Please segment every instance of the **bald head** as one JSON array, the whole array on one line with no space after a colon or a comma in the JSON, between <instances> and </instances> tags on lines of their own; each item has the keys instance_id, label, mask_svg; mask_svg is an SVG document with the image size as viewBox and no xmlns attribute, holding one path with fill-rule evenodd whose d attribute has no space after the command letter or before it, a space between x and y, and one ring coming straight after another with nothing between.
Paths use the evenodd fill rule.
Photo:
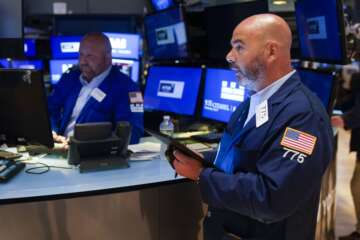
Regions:
<instances>
[{"instance_id":1,"label":"bald head","mask_svg":"<svg viewBox=\"0 0 360 240\"><path fill-rule=\"evenodd\" d=\"M267 41L273 41L277 43L281 48L280 50L290 53L292 38L291 30L286 22L280 17L276 15L272 14L257 14L259 15L254 15L245 19L235 28L234 33L239 29L247 31L255 36L254 37L260 41L266 42Z\"/></svg>"},{"instance_id":2,"label":"bald head","mask_svg":"<svg viewBox=\"0 0 360 240\"><path fill-rule=\"evenodd\" d=\"M237 25L233 32L231 42L232 48L226 57L232 68L236 72L240 83L255 91L259 91L291 71L291 58L290 53L292 37L290 29L287 23L281 18L273 14L259 14L247 18Z\"/></svg>"},{"instance_id":3,"label":"bald head","mask_svg":"<svg viewBox=\"0 0 360 240\"><path fill-rule=\"evenodd\" d=\"M92 79L100 74L110 67L112 63L111 48L111 44L107 36L102 33L98 33L89 33L85 35L82 39L80 44L79 55L79 65L83 78L87 80L89 83Z\"/></svg>"},{"instance_id":4,"label":"bald head","mask_svg":"<svg viewBox=\"0 0 360 240\"><path fill-rule=\"evenodd\" d=\"M90 33L86 33L88 34L84 35L81 41L82 44L87 43L98 46L100 49L101 47L104 52L104 54L108 54L111 55L111 51L112 49L110 41L108 37L104 34L100 32L92 32Z\"/></svg>"}]
</instances>

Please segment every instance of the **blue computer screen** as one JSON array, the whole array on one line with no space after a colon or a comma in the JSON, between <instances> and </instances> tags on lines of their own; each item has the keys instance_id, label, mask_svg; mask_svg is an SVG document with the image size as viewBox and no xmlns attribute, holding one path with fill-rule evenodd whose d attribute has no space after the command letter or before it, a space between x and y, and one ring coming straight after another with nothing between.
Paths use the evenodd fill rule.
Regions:
<instances>
[{"instance_id":1,"label":"blue computer screen","mask_svg":"<svg viewBox=\"0 0 360 240\"><path fill-rule=\"evenodd\" d=\"M25 56L30 57L34 57L36 54L36 50L35 39L24 39L24 52Z\"/></svg>"},{"instance_id":2,"label":"blue computer screen","mask_svg":"<svg viewBox=\"0 0 360 240\"><path fill-rule=\"evenodd\" d=\"M51 40L51 45L52 57L55 59L74 59L78 58L79 54L79 50L80 42L82 37L80 36L52 36L50 42Z\"/></svg>"},{"instance_id":3,"label":"blue computer screen","mask_svg":"<svg viewBox=\"0 0 360 240\"><path fill-rule=\"evenodd\" d=\"M76 59L67 59L65 60L50 60L49 64L50 66L50 79L52 84L56 84L60 79L63 73L67 71L68 69L77 64L78 64L78 60Z\"/></svg>"},{"instance_id":4,"label":"blue computer screen","mask_svg":"<svg viewBox=\"0 0 360 240\"><path fill-rule=\"evenodd\" d=\"M339 20L343 17L341 8L338 8L338 0L316 0L316 8L313 0L298 0L296 3L296 17L297 29L299 34L300 49L302 58L321 62L342 63L346 62L346 55L343 20Z\"/></svg>"},{"instance_id":5,"label":"blue computer screen","mask_svg":"<svg viewBox=\"0 0 360 240\"><path fill-rule=\"evenodd\" d=\"M335 78L333 73L319 72L313 70L297 69L298 72L304 85L305 85L318 96L326 109L329 109L330 100L331 100L334 81Z\"/></svg>"},{"instance_id":6,"label":"blue computer screen","mask_svg":"<svg viewBox=\"0 0 360 240\"><path fill-rule=\"evenodd\" d=\"M115 58L138 59L139 57L139 42L140 38L138 34L133 34L113 33L104 33L109 39L111 43L112 49L112 57Z\"/></svg>"},{"instance_id":7,"label":"blue computer screen","mask_svg":"<svg viewBox=\"0 0 360 240\"><path fill-rule=\"evenodd\" d=\"M120 71L129 76L134 82L138 82L139 76L139 63L138 61L123 59L112 59L112 63L120 68Z\"/></svg>"},{"instance_id":8,"label":"blue computer screen","mask_svg":"<svg viewBox=\"0 0 360 240\"><path fill-rule=\"evenodd\" d=\"M240 104L249 97L250 92L246 90L243 86L240 86L237 79L234 71L226 69L208 68L206 71L205 85L203 102L202 103L202 116L206 118L223 122L228 122L231 115L235 110L239 104Z\"/></svg>"},{"instance_id":9,"label":"blue computer screen","mask_svg":"<svg viewBox=\"0 0 360 240\"><path fill-rule=\"evenodd\" d=\"M9 61L6 59L0 59L0 63L2 67L6 68L25 69L42 70L43 68L43 64L42 60L13 60Z\"/></svg>"},{"instance_id":10,"label":"blue computer screen","mask_svg":"<svg viewBox=\"0 0 360 240\"><path fill-rule=\"evenodd\" d=\"M109 33L104 33L109 39L111 43L112 49L112 57L116 58L137 59L139 58L139 42L140 40L139 35L135 34ZM80 43L82 36L53 36L51 39L51 44L52 54L54 59L73 59L79 57L79 49Z\"/></svg>"},{"instance_id":11,"label":"blue computer screen","mask_svg":"<svg viewBox=\"0 0 360 240\"><path fill-rule=\"evenodd\" d=\"M159 12L155 14L146 16L144 21L148 46L149 54L151 58L158 59L171 59L184 58L188 56L187 36L185 26L183 19L181 8L173 8L163 11Z\"/></svg>"},{"instance_id":12,"label":"blue computer screen","mask_svg":"<svg viewBox=\"0 0 360 240\"><path fill-rule=\"evenodd\" d=\"M169 8L170 7L174 6L174 1L172 0L151 0L152 4L157 11Z\"/></svg>"},{"instance_id":13,"label":"blue computer screen","mask_svg":"<svg viewBox=\"0 0 360 240\"><path fill-rule=\"evenodd\" d=\"M145 91L144 98L144 108L147 110L155 110L169 112L184 115L192 115L195 110L202 72L201 68L191 67L174 67L154 66L149 69Z\"/></svg>"}]
</instances>

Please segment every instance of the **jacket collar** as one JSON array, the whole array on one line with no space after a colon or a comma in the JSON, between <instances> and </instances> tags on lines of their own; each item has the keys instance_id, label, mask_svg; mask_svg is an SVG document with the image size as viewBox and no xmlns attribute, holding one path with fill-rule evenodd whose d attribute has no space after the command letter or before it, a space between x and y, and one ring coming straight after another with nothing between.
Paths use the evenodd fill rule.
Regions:
<instances>
[{"instance_id":1,"label":"jacket collar","mask_svg":"<svg viewBox=\"0 0 360 240\"><path fill-rule=\"evenodd\" d=\"M271 118L271 115L270 115L273 111L273 106L282 103L292 92L295 88L301 84L300 79L298 73L294 73L280 88L280 89L271 96L268 100L268 104L269 122ZM241 138L250 131L256 128L256 121L255 116L251 118L251 119L244 127L240 126L235 129L242 129L239 131L235 131L236 133L233 138L233 143L239 141L239 139L243 139L245 138ZM243 114L247 114L247 112L243 110ZM241 117L245 117L247 116L243 116ZM230 146L232 145L231 143Z\"/></svg>"}]
</instances>

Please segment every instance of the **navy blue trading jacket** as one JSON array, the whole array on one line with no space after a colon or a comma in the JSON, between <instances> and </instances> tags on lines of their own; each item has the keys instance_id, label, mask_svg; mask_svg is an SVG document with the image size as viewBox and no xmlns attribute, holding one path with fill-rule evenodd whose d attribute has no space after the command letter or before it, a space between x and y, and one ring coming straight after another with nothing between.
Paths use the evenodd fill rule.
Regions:
<instances>
[{"instance_id":1,"label":"navy blue trading jacket","mask_svg":"<svg viewBox=\"0 0 360 240\"><path fill-rule=\"evenodd\" d=\"M204 222L204 234L206 240L219 240L229 233L233 234L244 240L314 240L322 176L333 156L333 135L328 116L319 99L302 84L296 72L268 100L268 112L269 120L257 128L255 124L255 116L242 128L248 112L249 100L240 106L233 114L224 133L216 161L228 161L231 166L231 171L226 173L214 168L205 168L200 175L200 187L203 200L209 204L209 213ZM292 144L283 140L290 140L294 137L306 137L308 142L302 143L295 139Z\"/></svg>"},{"instance_id":2,"label":"navy blue trading jacket","mask_svg":"<svg viewBox=\"0 0 360 240\"><path fill-rule=\"evenodd\" d=\"M75 123L101 122L108 121L113 123L113 127L119 121L128 121L132 126L132 135L130 143L137 143L143 134L143 111L134 110L131 106L129 93L134 92L140 92L138 85L132 81L129 77L119 71L118 67L112 66L109 74L99 86L98 88L104 92L107 96L99 103L95 98L91 97L85 105ZM82 87L79 77L81 73L79 69L74 69L66 73L64 73L51 94L48 98L48 107L53 130L59 134L63 135L68 124L79 93ZM142 109L142 101L141 106Z\"/></svg>"}]
</instances>

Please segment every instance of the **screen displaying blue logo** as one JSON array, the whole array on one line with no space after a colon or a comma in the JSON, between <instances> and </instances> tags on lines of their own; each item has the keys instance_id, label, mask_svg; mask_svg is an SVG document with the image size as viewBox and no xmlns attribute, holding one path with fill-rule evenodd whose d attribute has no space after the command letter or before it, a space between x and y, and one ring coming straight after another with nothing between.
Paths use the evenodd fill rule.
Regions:
<instances>
[{"instance_id":1,"label":"screen displaying blue logo","mask_svg":"<svg viewBox=\"0 0 360 240\"><path fill-rule=\"evenodd\" d=\"M36 50L35 39L24 39L24 52L25 56L30 57L34 57L36 54Z\"/></svg>"},{"instance_id":2,"label":"screen displaying blue logo","mask_svg":"<svg viewBox=\"0 0 360 240\"><path fill-rule=\"evenodd\" d=\"M180 8L175 8L164 11L151 15L146 16L144 22L146 31L146 35L148 43L149 54L152 58L157 59L173 59L184 58L188 56L188 51L187 38L185 24L183 21L182 13Z\"/></svg>"},{"instance_id":3,"label":"screen displaying blue logo","mask_svg":"<svg viewBox=\"0 0 360 240\"><path fill-rule=\"evenodd\" d=\"M301 81L313 92L319 97L325 108L326 109L328 109L332 95L332 91L335 77L333 73L318 72L311 70L299 69L297 70L301 78Z\"/></svg>"},{"instance_id":4,"label":"screen displaying blue logo","mask_svg":"<svg viewBox=\"0 0 360 240\"><path fill-rule=\"evenodd\" d=\"M133 34L113 33L104 33L109 39L111 43L112 49L112 57L115 58L138 59L139 57L139 50L140 38L138 34Z\"/></svg>"},{"instance_id":5,"label":"screen displaying blue logo","mask_svg":"<svg viewBox=\"0 0 360 240\"><path fill-rule=\"evenodd\" d=\"M114 58L139 59L139 45L140 40L139 35L135 34L109 33L104 33L109 39L111 43L112 49L112 57ZM54 59L73 59L79 57L79 51L81 36L52 36L51 39L51 43L52 55Z\"/></svg>"},{"instance_id":6,"label":"screen displaying blue logo","mask_svg":"<svg viewBox=\"0 0 360 240\"><path fill-rule=\"evenodd\" d=\"M54 59L74 59L78 58L79 54L79 50L80 42L82 37L80 36L52 36L50 40L51 42L51 47L52 55Z\"/></svg>"},{"instance_id":7,"label":"screen displaying blue logo","mask_svg":"<svg viewBox=\"0 0 360 240\"><path fill-rule=\"evenodd\" d=\"M139 78L139 63L138 61L123 59L112 59L112 64L119 67L121 72L125 74L131 78L134 82L138 82Z\"/></svg>"},{"instance_id":8,"label":"screen displaying blue logo","mask_svg":"<svg viewBox=\"0 0 360 240\"><path fill-rule=\"evenodd\" d=\"M0 64L5 68L23 69L38 70L42 70L43 68L43 64L42 60L13 60L9 61L6 59L0 59Z\"/></svg>"},{"instance_id":9,"label":"screen displaying blue logo","mask_svg":"<svg viewBox=\"0 0 360 240\"><path fill-rule=\"evenodd\" d=\"M311 0L302 0L300 1L296 1L296 24L299 35L300 50L302 58L321 62L342 63L346 60L346 56L345 42L342 23L339 19L340 12L338 11L337 0L321 0L315 1L318 7L314 8L314 2Z\"/></svg>"},{"instance_id":10,"label":"screen displaying blue logo","mask_svg":"<svg viewBox=\"0 0 360 240\"><path fill-rule=\"evenodd\" d=\"M174 67L154 66L149 69L145 91L144 96L144 108L147 110L155 110L169 112L184 115L194 115L201 78L201 68L189 67Z\"/></svg>"},{"instance_id":11,"label":"screen displaying blue logo","mask_svg":"<svg viewBox=\"0 0 360 240\"><path fill-rule=\"evenodd\" d=\"M248 98L250 92L246 90L243 86L240 86L237 79L234 71L226 69L207 68L206 73L204 96L202 104L202 116L206 118L223 122L228 122L232 113L233 113L238 106Z\"/></svg>"},{"instance_id":12,"label":"screen displaying blue logo","mask_svg":"<svg viewBox=\"0 0 360 240\"><path fill-rule=\"evenodd\" d=\"M152 0L152 3L154 7L157 11L166 9L172 6L174 6L174 4L173 0Z\"/></svg>"},{"instance_id":13,"label":"screen displaying blue logo","mask_svg":"<svg viewBox=\"0 0 360 240\"><path fill-rule=\"evenodd\" d=\"M52 84L56 84L60 79L63 73L73 66L78 64L78 60L76 59L67 59L65 60L50 60L49 64L50 66L50 80Z\"/></svg>"}]
</instances>

